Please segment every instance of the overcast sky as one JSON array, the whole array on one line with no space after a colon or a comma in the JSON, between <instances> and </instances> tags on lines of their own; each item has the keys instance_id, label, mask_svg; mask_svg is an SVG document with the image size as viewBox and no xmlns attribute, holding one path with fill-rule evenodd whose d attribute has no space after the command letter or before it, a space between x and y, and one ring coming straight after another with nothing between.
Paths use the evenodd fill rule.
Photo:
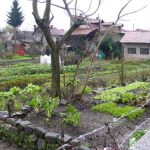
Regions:
<instances>
[{"instance_id":1,"label":"overcast sky","mask_svg":"<svg viewBox=\"0 0 150 150\"><path fill-rule=\"evenodd\" d=\"M124 29L133 30L133 26L134 24L134 29L139 28L146 29L150 29L150 0L132 0L132 3L126 8L125 12L128 12L136 10L146 5L148 6L143 10L134 14L125 17L124 20L119 22L124 24ZM99 10L93 17L94 18L99 15L100 19L102 19L107 22L114 21L115 21L116 18L118 13L121 8L128 0L102 0L102 2L101 6ZM32 15L32 4L31 0L18 0L23 12L25 19L24 23L19 27L23 30L33 30L33 25L35 24L34 19ZM55 7L54 9L53 7L53 13L55 17L52 24L57 27L67 29L69 26L69 19L64 11L59 9ZM3 0L0 5L0 27L1 29L7 25L6 21L7 19L7 14L10 10L11 5L12 7L12 1L14 0ZM85 11L87 10L90 2L90 0L79 0L78 5L79 8ZM44 4L39 4L39 13L42 14L42 10L44 9ZM92 5L91 10L93 10L97 4L97 0L91 0L93 1ZM60 4L62 0L53 0L55 3Z\"/></svg>"}]
</instances>

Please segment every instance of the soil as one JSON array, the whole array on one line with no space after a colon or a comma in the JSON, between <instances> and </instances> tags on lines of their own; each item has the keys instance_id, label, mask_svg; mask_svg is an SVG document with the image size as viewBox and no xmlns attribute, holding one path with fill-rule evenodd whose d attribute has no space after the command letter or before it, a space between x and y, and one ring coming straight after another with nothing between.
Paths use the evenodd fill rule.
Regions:
<instances>
[{"instance_id":1,"label":"soil","mask_svg":"<svg viewBox=\"0 0 150 150\"><path fill-rule=\"evenodd\" d=\"M15 145L14 145L11 143L1 140L0 141L0 150L23 150L23 148L20 148Z\"/></svg>"},{"instance_id":2,"label":"soil","mask_svg":"<svg viewBox=\"0 0 150 150\"><path fill-rule=\"evenodd\" d=\"M78 137L83 134L85 134L92 131L93 130L103 126L108 123L112 122L114 118L112 116L100 113L96 113L92 112L91 107L97 103L93 100L92 100L91 96L86 97L88 96L82 98L82 100L72 102L73 104L78 110L81 114L81 119L80 126L78 127L74 127L69 125L65 125L65 127L62 123L62 120L59 114L61 112L65 112L66 108L66 106L60 106L56 109L54 114L50 121L46 122L45 119L46 117L44 113L42 112L38 114L33 114L28 118L31 122L36 125L41 126L47 130L48 131L58 132L58 133L62 134L64 133L73 136L74 138ZM94 135L90 136L89 136L81 143L95 150L100 150L104 148L105 147L110 147L114 150L117 148L115 148L116 143L121 144L122 142L133 130L150 116L150 111L149 106L146 110L145 114L140 118L136 120L132 121L128 121L127 119L123 119L118 122L111 128L109 133L108 127ZM150 127L150 122L147 122L147 123L139 129L149 129ZM119 149L124 150L128 148L128 140L127 140L124 145Z\"/></svg>"},{"instance_id":3,"label":"soil","mask_svg":"<svg viewBox=\"0 0 150 150\"><path fill-rule=\"evenodd\" d=\"M103 126L111 122L115 119L113 116L102 113L95 113L90 109L96 104L101 102L93 100L91 95L88 96L83 96L79 101L77 97L73 102L71 102L78 110L81 114L81 117L80 126L76 127L74 127L70 125L65 125L62 123L62 119L59 114L61 113L59 112L65 112L66 108L66 106L59 106L55 111L50 121L46 121L46 116L43 111L37 114L36 115L33 111L24 119L26 120L30 120L35 126L39 126L42 127L48 131L59 132L61 136L64 133L70 135L75 138L81 136L79 135L85 134ZM99 132L91 136L86 137L84 141L82 141L82 144L89 147L92 150L102 150L106 147L111 147L111 149L109 150L117 150L116 147L116 142L119 146L123 141L136 127L149 118L150 114L150 106L148 106L144 115L140 118L136 120L132 121L128 121L127 119L123 119L118 122L110 128L110 132L107 127ZM18 148L10 143L0 140L0 150L23 150L22 148ZM150 129L150 121L149 121L138 130L141 130L146 129ZM127 140L119 150L124 150L128 149L128 140Z\"/></svg>"}]
</instances>

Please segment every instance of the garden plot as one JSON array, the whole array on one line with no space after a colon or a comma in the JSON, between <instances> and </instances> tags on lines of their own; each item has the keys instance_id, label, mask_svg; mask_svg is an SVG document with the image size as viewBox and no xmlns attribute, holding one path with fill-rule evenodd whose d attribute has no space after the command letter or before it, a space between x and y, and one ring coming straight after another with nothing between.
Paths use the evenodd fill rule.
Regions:
<instances>
[{"instance_id":1,"label":"garden plot","mask_svg":"<svg viewBox=\"0 0 150 150\"><path fill-rule=\"evenodd\" d=\"M23 118L23 120L28 120L32 122L36 126L41 127L50 132L56 132L60 134L68 134L75 138L81 135L101 127L110 122L113 122L116 118L131 112L136 109L139 105L144 103L149 96L148 92L150 87L149 83L143 82L136 82L125 87L119 87L107 90L100 93L97 95L103 94L103 97L105 98L105 91L107 96L109 91L112 95L114 93L111 91L117 91L116 97L119 99L114 100L114 96L113 99L104 99L100 98L102 100L99 102L104 104L96 104L100 101L92 98L93 96L88 94L84 95L79 101L77 98L68 105L67 102L58 104L58 99L52 99L44 88L36 85L30 84L25 88L21 89L16 87L12 88L9 92L0 92L1 98L0 106L1 110L6 110L5 103L11 104L13 112L20 111L23 106L27 105L31 107L31 110L26 117ZM121 143L124 138L139 124L146 118L150 115L150 110L144 108L127 117L129 119L123 119L116 123L111 130L111 133L115 139L118 144ZM102 130L96 134L86 137L82 144L91 148L112 147L115 145L114 141L110 135L107 127L103 130ZM141 97L141 93L146 91L147 94L144 94L144 98L140 98L141 101L135 99L131 99L124 101L120 101L122 96L118 97L118 91L120 91L120 95L126 92L130 92L135 93ZM132 100L137 102L135 103L131 103ZM132 106L125 106L130 104Z\"/></svg>"}]
</instances>

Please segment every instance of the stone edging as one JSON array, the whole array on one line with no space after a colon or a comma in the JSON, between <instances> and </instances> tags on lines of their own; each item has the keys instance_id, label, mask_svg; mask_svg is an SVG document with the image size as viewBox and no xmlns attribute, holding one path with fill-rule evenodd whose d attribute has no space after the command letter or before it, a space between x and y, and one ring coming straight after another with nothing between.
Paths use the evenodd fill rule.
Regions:
<instances>
[{"instance_id":1,"label":"stone edging","mask_svg":"<svg viewBox=\"0 0 150 150\"><path fill-rule=\"evenodd\" d=\"M9 118L5 111L5 113L4 114L0 113L0 138L7 140L14 143L27 149L42 150L47 150L52 149L50 150L55 150L63 144L70 142L73 138L70 136L66 134L65 134L63 138L60 135L60 134L53 132L48 132L44 129L43 128L34 126L32 123L26 120L25 121L21 119ZM83 150L87 150L89 149L83 146L79 144L81 143L79 142L75 143L71 143L73 144L71 145L77 149Z\"/></svg>"}]
</instances>

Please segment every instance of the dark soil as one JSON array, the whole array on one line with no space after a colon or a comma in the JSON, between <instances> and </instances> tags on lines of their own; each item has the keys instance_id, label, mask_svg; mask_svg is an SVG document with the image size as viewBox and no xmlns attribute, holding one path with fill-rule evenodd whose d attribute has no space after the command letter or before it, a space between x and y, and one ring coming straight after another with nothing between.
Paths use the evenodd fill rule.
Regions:
<instances>
[{"instance_id":1,"label":"dark soil","mask_svg":"<svg viewBox=\"0 0 150 150\"><path fill-rule=\"evenodd\" d=\"M28 118L31 122L37 126L41 126L47 130L50 131L59 132L57 133L64 134L62 133L68 134L74 137L74 138L78 137L83 134L90 132L95 129L103 126L108 123L112 122L114 118L113 116L108 115L100 113L96 113L92 112L91 107L97 102L93 101L90 97L83 97L80 101L76 101L72 102L73 104L78 110L81 114L81 119L80 126L78 127L74 127L69 125L65 125L65 127L62 123L62 120L59 114L61 112L65 112L66 108L66 106L60 106L56 109L54 114L50 121L45 121L46 115L42 112L38 114L33 114ZM103 130L94 135L90 136L87 137L83 143L85 145L91 148L92 149L99 150L104 148L105 147L115 147L116 142L119 146L122 142L133 130L150 116L150 111L148 107L147 110L145 114L140 118L131 122L126 119L123 119L116 123L110 130L110 132L108 132L108 128L107 127ZM128 148L128 139L127 142L119 149L124 150ZM148 129L150 128L150 122L149 122L141 128Z\"/></svg>"},{"instance_id":2,"label":"dark soil","mask_svg":"<svg viewBox=\"0 0 150 150\"><path fill-rule=\"evenodd\" d=\"M11 143L1 140L0 141L0 150L25 150L22 148L20 148L15 145L14 145Z\"/></svg>"}]
</instances>

